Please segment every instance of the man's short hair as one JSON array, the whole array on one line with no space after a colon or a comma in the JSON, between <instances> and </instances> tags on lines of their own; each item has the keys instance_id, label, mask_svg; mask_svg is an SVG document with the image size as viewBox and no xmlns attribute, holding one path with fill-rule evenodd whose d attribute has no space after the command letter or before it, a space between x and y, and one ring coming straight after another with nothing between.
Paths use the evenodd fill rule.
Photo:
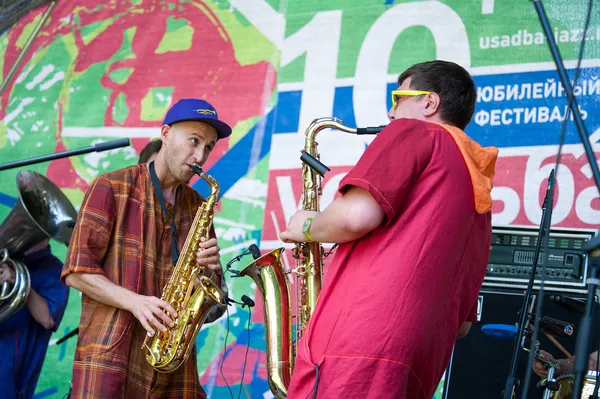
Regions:
<instances>
[{"instance_id":1,"label":"man's short hair","mask_svg":"<svg viewBox=\"0 0 600 399\"><path fill-rule=\"evenodd\" d=\"M156 140L151 140L143 149L140 154L139 161L138 159L138 164L146 163L151 157L153 155L159 152L162 146L162 140L160 139L154 139Z\"/></svg>"},{"instance_id":2,"label":"man's short hair","mask_svg":"<svg viewBox=\"0 0 600 399\"><path fill-rule=\"evenodd\" d=\"M475 85L471 76L464 68L455 63L446 61L437 60L420 63L412 66L402 73L398 79L398 87L407 79L411 78L410 89L429 91L437 93L440 98L439 112L443 120L452 125L464 130L470 121L474 113L476 101L476 92Z\"/></svg>"}]
</instances>

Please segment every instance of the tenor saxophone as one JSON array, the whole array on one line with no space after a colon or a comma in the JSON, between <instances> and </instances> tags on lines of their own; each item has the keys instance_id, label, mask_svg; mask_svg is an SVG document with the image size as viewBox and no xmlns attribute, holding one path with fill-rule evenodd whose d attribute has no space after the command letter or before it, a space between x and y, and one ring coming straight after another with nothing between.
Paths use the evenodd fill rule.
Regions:
<instances>
[{"instance_id":1,"label":"tenor saxophone","mask_svg":"<svg viewBox=\"0 0 600 399\"><path fill-rule=\"evenodd\" d=\"M314 310L321 290L323 257L323 248L319 242L302 242L296 244L292 252L296 267L292 270L285 270L281 261L281 255L285 248L278 248L260 257L241 271L240 275L251 277L256 284L264 304L268 382L273 395L278 399L286 398L293 369L293 363L297 350L296 344L302 336ZM356 129L344 126L342 120L326 117L313 120L305 132L304 153L318 161L320 157L315 139L318 133L324 129L330 128L353 134L374 134L380 131L383 127ZM301 208L304 210L319 211L319 200L322 193L322 175L304 161L302 168L303 191ZM296 339L292 340L292 309L289 284L286 274L296 273Z\"/></svg>"},{"instance_id":2,"label":"tenor saxophone","mask_svg":"<svg viewBox=\"0 0 600 399\"><path fill-rule=\"evenodd\" d=\"M176 312L178 317L174 319L174 326L163 333L159 331L152 337L146 337L142 346L148 362L155 370L165 373L173 372L183 364L192 352L196 337L210 310L217 303L224 304L224 296L221 290L214 282L204 275L204 267L196 265L196 254L200 248L200 244L208 239L214 216L214 208L219 196L219 184L215 179L204 173L199 166L195 165L191 167L195 174L199 175L211 187L211 193L197 211L191 227L172 275L165 287L162 294L162 300L169 302Z\"/></svg>"}]
</instances>

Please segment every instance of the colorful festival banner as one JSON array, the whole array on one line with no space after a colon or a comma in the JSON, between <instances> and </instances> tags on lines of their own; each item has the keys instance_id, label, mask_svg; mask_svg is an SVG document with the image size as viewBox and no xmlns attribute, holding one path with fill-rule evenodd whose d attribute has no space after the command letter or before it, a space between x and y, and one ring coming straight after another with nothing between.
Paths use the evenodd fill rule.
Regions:
<instances>
[{"instance_id":1,"label":"colorful festival banner","mask_svg":"<svg viewBox=\"0 0 600 399\"><path fill-rule=\"evenodd\" d=\"M522 0L420 1L366 0L146 0L109 1L87 0L58 2L0 97L0 163L83 147L123 137L131 137L131 147L57 160L0 172L0 221L6 217L18 196L15 180L18 170L29 169L45 175L57 184L78 209L91 180L103 173L134 164L147 141L158 136L161 122L168 107L179 98L199 97L208 100L234 129L232 136L216 145L205 169L221 183L222 199L214 220L224 265L254 242L265 252L285 245L284 265L294 268L291 247L280 242L277 236L298 206L302 192L300 155L306 127L314 118L335 116L351 127L384 125L398 75L411 64L436 58L455 61L471 71L477 86L477 108L467 133L482 144L500 147L493 197L493 220L496 225L538 225L541 217L541 198L555 160L564 119L568 119L553 216L554 227L598 229L600 225L600 201L583 148L567 108L567 100L532 2ZM203 327L197 339L198 366L203 387L211 399L241 395L247 398L271 398L266 375L265 330L261 303L249 278L227 278L232 298L247 295L257 300L255 309L230 307L228 316ZM600 5L595 4L587 35L582 35L588 2L580 0L548 0L543 2L569 75L573 79L580 47L586 43L575 93L595 152L600 151ZM35 397L61 398L68 392L76 338L57 345L53 343L78 326L81 307L80 293L72 289L64 319L51 340ZM326 130L318 135L321 160L331 168L323 183L322 208L334 200L338 182L355 163L373 138ZM0 37L0 74L4 81L46 8L42 7L27 14ZM53 241L52 250L62 261L67 248ZM199 192L207 189L198 181L191 182ZM243 260L233 268L240 269L249 261Z\"/></svg>"}]
</instances>

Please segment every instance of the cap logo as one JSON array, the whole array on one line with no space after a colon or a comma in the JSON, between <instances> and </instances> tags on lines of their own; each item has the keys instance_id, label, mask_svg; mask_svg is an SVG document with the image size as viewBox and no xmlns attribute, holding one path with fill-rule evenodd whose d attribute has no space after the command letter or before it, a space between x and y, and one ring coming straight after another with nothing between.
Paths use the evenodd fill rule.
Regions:
<instances>
[{"instance_id":1,"label":"cap logo","mask_svg":"<svg viewBox=\"0 0 600 399\"><path fill-rule=\"evenodd\" d=\"M202 115L216 115L216 111L215 110L207 109L197 109L193 111L195 112Z\"/></svg>"}]
</instances>

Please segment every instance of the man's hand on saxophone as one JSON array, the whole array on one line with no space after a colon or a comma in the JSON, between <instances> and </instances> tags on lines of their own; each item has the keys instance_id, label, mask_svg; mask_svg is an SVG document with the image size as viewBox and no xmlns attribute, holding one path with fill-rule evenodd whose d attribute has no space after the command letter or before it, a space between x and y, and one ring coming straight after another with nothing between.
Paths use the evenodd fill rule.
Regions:
<instances>
[{"instance_id":1,"label":"man's hand on saxophone","mask_svg":"<svg viewBox=\"0 0 600 399\"><path fill-rule=\"evenodd\" d=\"M220 274L221 270L220 259L220 249L218 246L216 238L211 238L205 242L199 243L201 248L197 253L197 264L200 266L207 267L212 270L219 274Z\"/></svg>"},{"instance_id":2,"label":"man's hand on saxophone","mask_svg":"<svg viewBox=\"0 0 600 399\"><path fill-rule=\"evenodd\" d=\"M109 280L103 275L98 274L78 273L73 273L66 276L65 280L68 285L80 291L91 298L101 303L128 311L134 315L140 322L147 332L149 336L153 336L156 328L166 332L166 328L162 323L158 321L157 317L164 321L169 326L173 325L172 319L165 314L165 310L173 317L177 317L176 312L169 303L153 296L140 295L115 284Z\"/></svg>"},{"instance_id":3,"label":"man's hand on saxophone","mask_svg":"<svg viewBox=\"0 0 600 399\"><path fill-rule=\"evenodd\" d=\"M321 212L298 210L291 218L285 230L280 233L280 239L284 242L299 242L314 241L324 243L343 243L355 240L363 236L378 227L385 220L385 213L368 191L359 187L350 187L344 195L338 198Z\"/></svg>"},{"instance_id":4,"label":"man's hand on saxophone","mask_svg":"<svg viewBox=\"0 0 600 399\"><path fill-rule=\"evenodd\" d=\"M197 265L205 268L203 274L218 285L221 285L222 275L222 267L220 263L220 250L216 238L212 238L200 244L201 249L197 253ZM196 282L196 288L199 286Z\"/></svg>"},{"instance_id":5,"label":"man's hand on saxophone","mask_svg":"<svg viewBox=\"0 0 600 399\"><path fill-rule=\"evenodd\" d=\"M154 334L157 329L163 332L167 331L166 325L173 328L174 324L172 317L176 319L177 315L175 311L169 303L157 297L134 294L134 295L127 310L128 310L137 318L148 333L148 336L154 336ZM169 317L165 312L166 311L171 317Z\"/></svg>"},{"instance_id":6,"label":"man's hand on saxophone","mask_svg":"<svg viewBox=\"0 0 600 399\"><path fill-rule=\"evenodd\" d=\"M303 227L305 223L309 218L313 218L317 216L320 212L316 211L302 210L298 210L290 219L285 231L280 233L280 239L284 242L289 243L302 242L307 241L307 238L303 232Z\"/></svg>"}]
</instances>

